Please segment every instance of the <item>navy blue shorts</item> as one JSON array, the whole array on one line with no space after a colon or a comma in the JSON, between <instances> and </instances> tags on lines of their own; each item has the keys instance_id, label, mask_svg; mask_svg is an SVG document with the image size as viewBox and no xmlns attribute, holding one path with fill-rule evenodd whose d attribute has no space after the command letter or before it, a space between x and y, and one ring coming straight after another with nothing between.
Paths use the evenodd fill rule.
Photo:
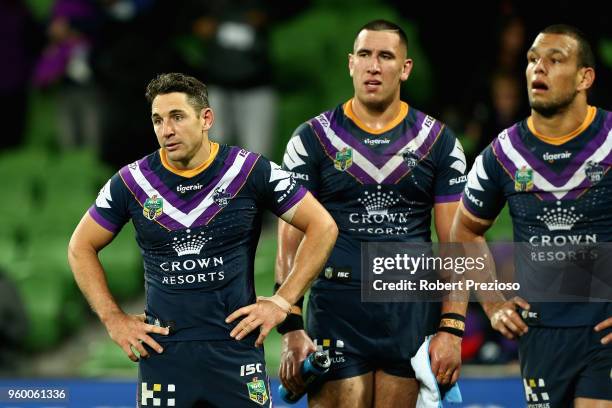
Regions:
<instances>
[{"instance_id":1,"label":"navy blue shorts","mask_svg":"<svg viewBox=\"0 0 612 408\"><path fill-rule=\"evenodd\" d=\"M353 377L378 370L400 377L414 378L415 374L409 359L415 354L427 335L435 332L439 323L440 303L385 303L361 302L361 294L359 290L340 291L316 289L311 291L307 312L307 331L319 349L327 350L332 361L331 369L322 380L335 380Z\"/></svg>"},{"instance_id":2,"label":"navy blue shorts","mask_svg":"<svg viewBox=\"0 0 612 408\"><path fill-rule=\"evenodd\" d=\"M266 372L263 348L256 348L246 342L232 341L203 341L169 342L163 344L164 352L159 354L147 347L151 357L139 361L138 407L253 407L270 407L270 389L269 380Z\"/></svg>"},{"instance_id":3,"label":"navy blue shorts","mask_svg":"<svg viewBox=\"0 0 612 408\"><path fill-rule=\"evenodd\" d=\"M527 406L532 408L561 407L571 407L576 397L606 400L612 400L612 347L603 345L599 342L605 334L594 332L593 327L550 328L530 326L527 334L520 337L519 344L519 353L521 364L521 370L526 397Z\"/></svg>"}]
</instances>

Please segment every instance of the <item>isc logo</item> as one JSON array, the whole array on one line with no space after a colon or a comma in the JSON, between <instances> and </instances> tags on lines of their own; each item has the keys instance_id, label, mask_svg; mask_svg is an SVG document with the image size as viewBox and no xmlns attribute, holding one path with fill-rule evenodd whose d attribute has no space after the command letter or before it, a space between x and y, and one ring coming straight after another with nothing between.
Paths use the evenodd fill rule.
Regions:
<instances>
[{"instance_id":1,"label":"isc logo","mask_svg":"<svg viewBox=\"0 0 612 408\"><path fill-rule=\"evenodd\" d=\"M262 363L252 363L254 364L250 364L242 365L240 369L240 377L252 375L256 373L262 373Z\"/></svg>"},{"instance_id":2,"label":"isc logo","mask_svg":"<svg viewBox=\"0 0 612 408\"><path fill-rule=\"evenodd\" d=\"M348 272L338 271L337 275L339 279L340 278L344 278L345 279L350 278L350 276Z\"/></svg>"}]
</instances>

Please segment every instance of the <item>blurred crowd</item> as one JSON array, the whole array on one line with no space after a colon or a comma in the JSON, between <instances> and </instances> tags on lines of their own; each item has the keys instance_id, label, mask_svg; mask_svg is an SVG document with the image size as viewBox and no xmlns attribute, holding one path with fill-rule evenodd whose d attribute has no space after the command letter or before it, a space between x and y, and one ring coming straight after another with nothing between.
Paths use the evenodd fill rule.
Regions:
<instances>
[{"instance_id":1,"label":"blurred crowd","mask_svg":"<svg viewBox=\"0 0 612 408\"><path fill-rule=\"evenodd\" d=\"M157 0L1 0L0 5L0 45L4 62L0 66L0 103L6 118L0 143L0 155L38 143L55 152L89 149L114 169L143 156L157 147L149 117L149 108L143 96L146 83L160 72L180 71L198 77L208 85L216 120L211 136L214 140L243 146L278 161L293 129L306 119L351 97L346 54L350 52L355 31L366 21L379 17L397 21L409 33L409 54L414 60L414 72L402 90L404 100L446 122L460 137L470 161L503 129L529 114L524 76L527 48L537 31L552 23L570 23L582 29L592 41L597 60L597 77L590 103L610 110L612 100L605 92L612 87L612 35L605 15L567 0L530 3L504 0L468 5L458 2L443 3L444 10L434 10L430 4L390 0L303 0L289 1L239 0L187 0L179 2ZM495 363L516 359L516 346L496 336L481 313L475 308L470 314L463 355L467 362ZM38 133L52 134L50 139L41 138Z\"/></svg>"}]
</instances>

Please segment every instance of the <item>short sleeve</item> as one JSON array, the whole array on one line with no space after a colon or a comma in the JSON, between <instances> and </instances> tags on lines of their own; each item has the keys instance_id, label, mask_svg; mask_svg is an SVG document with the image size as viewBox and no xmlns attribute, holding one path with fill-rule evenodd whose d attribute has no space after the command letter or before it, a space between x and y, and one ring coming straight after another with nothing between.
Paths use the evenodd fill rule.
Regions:
<instances>
[{"instance_id":1,"label":"short sleeve","mask_svg":"<svg viewBox=\"0 0 612 408\"><path fill-rule=\"evenodd\" d=\"M466 185L462 197L462 202L468 211L478 218L490 220L495 219L502 209L505 203L505 198L503 190L503 170L498 163L490 145L477 157L468 175Z\"/></svg>"},{"instance_id":2,"label":"short sleeve","mask_svg":"<svg viewBox=\"0 0 612 408\"><path fill-rule=\"evenodd\" d=\"M282 165L283 169L289 171L297 181L316 196L320 185L320 147L311 127L308 123L304 123L297 128L288 143L284 155Z\"/></svg>"},{"instance_id":3,"label":"short sleeve","mask_svg":"<svg viewBox=\"0 0 612 408\"><path fill-rule=\"evenodd\" d=\"M88 210L89 215L102 227L114 233L118 233L125 224L129 221L130 217L128 206L129 193L118 172L116 173L101 189L95 202Z\"/></svg>"},{"instance_id":4,"label":"short sleeve","mask_svg":"<svg viewBox=\"0 0 612 408\"><path fill-rule=\"evenodd\" d=\"M268 160L261 156L254 167L252 174L252 181L254 189L258 197L258 201L264 203L264 206L274 213L279 217L288 211L301 201L308 191L297 182L290 172L283 169L277 164Z\"/></svg>"},{"instance_id":5,"label":"short sleeve","mask_svg":"<svg viewBox=\"0 0 612 408\"><path fill-rule=\"evenodd\" d=\"M445 127L436 144L434 157L436 169L434 185L434 196L435 203L455 202L459 201L466 181L466 161L464 151L462 145L451 130Z\"/></svg>"}]
</instances>

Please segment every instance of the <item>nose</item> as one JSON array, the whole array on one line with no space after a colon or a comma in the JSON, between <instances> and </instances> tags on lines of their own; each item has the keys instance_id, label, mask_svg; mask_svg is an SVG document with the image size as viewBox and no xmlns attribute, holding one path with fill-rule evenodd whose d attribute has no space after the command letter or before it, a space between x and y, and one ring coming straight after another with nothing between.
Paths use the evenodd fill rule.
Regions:
<instances>
[{"instance_id":1,"label":"nose","mask_svg":"<svg viewBox=\"0 0 612 408\"><path fill-rule=\"evenodd\" d=\"M379 73L380 71L380 64L378 59L376 58L372 58L370 61L370 63L368 69L368 73Z\"/></svg>"},{"instance_id":2,"label":"nose","mask_svg":"<svg viewBox=\"0 0 612 408\"><path fill-rule=\"evenodd\" d=\"M534 73L544 73L546 72L546 68L544 63L544 59L542 58L538 58L540 59L537 59L533 69L534 69Z\"/></svg>"},{"instance_id":3,"label":"nose","mask_svg":"<svg viewBox=\"0 0 612 408\"><path fill-rule=\"evenodd\" d=\"M173 135L174 135L175 131L172 121L164 121L163 125L162 126L162 136L166 138L168 138Z\"/></svg>"}]
</instances>

